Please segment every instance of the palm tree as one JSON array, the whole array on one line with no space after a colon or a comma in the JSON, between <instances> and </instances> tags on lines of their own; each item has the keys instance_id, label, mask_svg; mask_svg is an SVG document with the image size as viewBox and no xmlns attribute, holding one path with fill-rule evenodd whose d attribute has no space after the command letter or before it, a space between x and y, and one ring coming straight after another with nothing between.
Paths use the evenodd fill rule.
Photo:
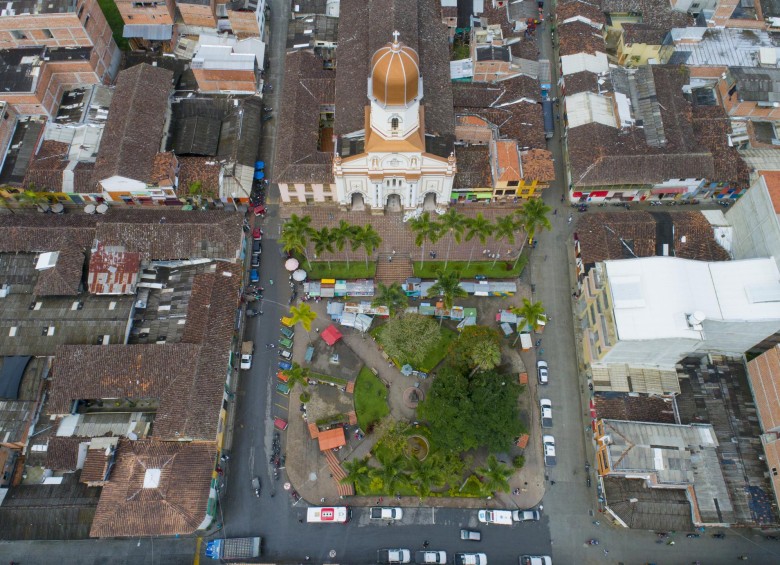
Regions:
<instances>
[{"instance_id":1,"label":"palm tree","mask_svg":"<svg viewBox=\"0 0 780 565\"><path fill-rule=\"evenodd\" d=\"M471 241L475 236L478 237L483 246L485 245L488 237L494 233L494 226L489 220L485 219L482 213L478 213L476 217L466 219L466 226L465 241ZM467 267L469 267L472 259L473 249L472 245L469 256Z\"/></svg>"},{"instance_id":2,"label":"palm tree","mask_svg":"<svg viewBox=\"0 0 780 565\"><path fill-rule=\"evenodd\" d=\"M372 468L368 465L368 457L364 457L342 462L342 466L347 474L344 478L339 481L343 484L353 483L357 492L368 490L371 482L371 472Z\"/></svg>"},{"instance_id":3,"label":"palm tree","mask_svg":"<svg viewBox=\"0 0 780 565\"><path fill-rule=\"evenodd\" d=\"M300 217L293 213L289 220L285 223L279 240L282 244L285 251L292 252L303 252L310 269L311 265L307 252L308 238L315 232L311 226L311 216Z\"/></svg>"},{"instance_id":4,"label":"palm tree","mask_svg":"<svg viewBox=\"0 0 780 565\"><path fill-rule=\"evenodd\" d=\"M512 307L508 310L517 316L525 319L527 325L535 330L539 321L545 314L545 310L543 304L540 302L531 302L528 298L523 298L523 302L521 307ZM519 336L521 329L518 322L518 336L515 340L515 344Z\"/></svg>"},{"instance_id":5,"label":"palm tree","mask_svg":"<svg viewBox=\"0 0 780 565\"><path fill-rule=\"evenodd\" d=\"M508 493L511 487L508 480L514 472L511 469L499 461L495 455L491 454L488 458L486 466L476 470L482 477L483 486L487 492L494 493L499 491Z\"/></svg>"},{"instance_id":6,"label":"palm tree","mask_svg":"<svg viewBox=\"0 0 780 565\"><path fill-rule=\"evenodd\" d=\"M370 223L356 230L355 236L356 248L363 247L365 254L366 267L368 267L369 256L378 248L382 241L382 239Z\"/></svg>"},{"instance_id":7,"label":"palm tree","mask_svg":"<svg viewBox=\"0 0 780 565\"><path fill-rule=\"evenodd\" d=\"M374 300L372 302L372 306L377 306L384 305L389 309L391 316L397 310L406 306L408 302L408 298L399 282L393 282L391 285L387 286L382 283L378 283L378 285Z\"/></svg>"},{"instance_id":8,"label":"palm tree","mask_svg":"<svg viewBox=\"0 0 780 565\"><path fill-rule=\"evenodd\" d=\"M22 191L16 194L16 199L21 205L29 204L37 207L40 203L48 202L48 199L43 193L30 189ZM35 187L32 184L31 187Z\"/></svg>"},{"instance_id":9,"label":"palm tree","mask_svg":"<svg viewBox=\"0 0 780 565\"><path fill-rule=\"evenodd\" d=\"M290 316L293 326L300 323L307 332L310 344L311 343L310 332L313 321L317 318L317 314L310 307L306 302L299 305L291 307L290 312Z\"/></svg>"},{"instance_id":10,"label":"palm tree","mask_svg":"<svg viewBox=\"0 0 780 565\"><path fill-rule=\"evenodd\" d=\"M500 346L493 341L485 339L474 343L470 349L469 356L474 366L472 373L473 376L477 371L487 371L494 368L500 364L501 360Z\"/></svg>"},{"instance_id":11,"label":"palm tree","mask_svg":"<svg viewBox=\"0 0 780 565\"><path fill-rule=\"evenodd\" d=\"M355 237L356 227L349 224L341 219L339 225L331 230L331 235L333 238L333 242L340 253L348 242L351 246L353 252L357 249L355 242ZM350 258L349 251L346 255L347 261L347 268L349 271L350 265Z\"/></svg>"},{"instance_id":12,"label":"palm tree","mask_svg":"<svg viewBox=\"0 0 780 565\"><path fill-rule=\"evenodd\" d=\"M424 263L425 249L425 242L429 240L432 244L437 242L441 236L441 225L437 222L431 219L429 212L424 212L418 217L411 220L409 224L410 228L415 234L415 245L421 248L421 267Z\"/></svg>"},{"instance_id":13,"label":"palm tree","mask_svg":"<svg viewBox=\"0 0 780 565\"><path fill-rule=\"evenodd\" d=\"M408 482L408 476L403 472L404 464L402 455L397 455L393 457L386 456L379 458L382 467L372 469L371 475L382 482L386 494L393 494L397 487Z\"/></svg>"},{"instance_id":14,"label":"palm tree","mask_svg":"<svg viewBox=\"0 0 780 565\"><path fill-rule=\"evenodd\" d=\"M468 296L468 294L460 285L460 271L447 272L439 268L437 275L437 281L431 286L427 292L428 296L440 295L443 300L445 308L449 310L453 307L454 299ZM444 318L440 317L440 327Z\"/></svg>"},{"instance_id":15,"label":"palm tree","mask_svg":"<svg viewBox=\"0 0 780 565\"><path fill-rule=\"evenodd\" d=\"M302 366L296 362L293 362L291 369L281 371L287 378L287 384L291 391L298 382L304 387L308 386L308 381L310 374L310 370L307 368Z\"/></svg>"},{"instance_id":16,"label":"palm tree","mask_svg":"<svg viewBox=\"0 0 780 565\"><path fill-rule=\"evenodd\" d=\"M520 249L514 266L516 266L527 240L533 242L537 230L551 230L552 226L548 216L551 208L544 203L541 199L533 199L525 202L521 208L516 212L520 225L529 237L524 239Z\"/></svg>"},{"instance_id":17,"label":"palm tree","mask_svg":"<svg viewBox=\"0 0 780 565\"><path fill-rule=\"evenodd\" d=\"M409 479L414 486L419 497L427 497L431 492L431 488L435 486L441 486L444 482L443 475L439 467L432 463L430 458L422 461L412 456L408 463Z\"/></svg>"},{"instance_id":18,"label":"palm tree","mask_svg":"<svg viewBox=\"0 0 780 565\"><path fill-rule=\"evenodd\" d=\"M507 241L512 246L515 242L515 234L519 226L513 215L507 215L497 219L495 223L494 232L495 239L502 239ZM499 254L497 253L493 263L493 268L495 265Z\"/></svg>"},{"instance_id":19,"label":"palm tree","mask_svg":"<svg viewBox=\"0 0 780 565\"><path fill-rule=\"evenodd\" d=\"M313 231L311 234L311 240L314 244L315 258L319 256L326 251L332 254L334 251L334 244L335 240L334 235L335 230L331 231L328 227L324 227L317 231ZM331 268L331 259L329 255L327 261L329 271Z\"/></svg>"},{"instance_id":20,"label":"palm tree","mask_svg":"<svg viewBox=\"0 0 780 565\"><path fill-rule=\"evenodd\" d=\"M452 240L454 239L458 245L461 241L461 238L465 229L465 217L453 208L449 208L446 213L440 217L441 228L442 232L449 234L451 236L448 242L447 251L444 268L446 270L449 258Z\"/></svg>"}]
</instances>

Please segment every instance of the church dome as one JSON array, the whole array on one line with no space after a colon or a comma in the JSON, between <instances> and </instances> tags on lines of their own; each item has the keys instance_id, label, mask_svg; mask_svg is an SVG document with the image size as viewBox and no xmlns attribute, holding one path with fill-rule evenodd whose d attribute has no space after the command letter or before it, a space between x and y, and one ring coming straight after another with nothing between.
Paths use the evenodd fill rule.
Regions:
<instances>
[{"instance_id":1,"label":"church dome","mask_svg":"<svg viewBox=\"0 0 780 565\"><path fill-rule=\"evenodd\" d=\"M399 42L396 35L395 40L375 52L371 64L371 95L379 103L386 106L406 106L419 96L419 57L415 50Z\"/></svg>"}]
</instances>

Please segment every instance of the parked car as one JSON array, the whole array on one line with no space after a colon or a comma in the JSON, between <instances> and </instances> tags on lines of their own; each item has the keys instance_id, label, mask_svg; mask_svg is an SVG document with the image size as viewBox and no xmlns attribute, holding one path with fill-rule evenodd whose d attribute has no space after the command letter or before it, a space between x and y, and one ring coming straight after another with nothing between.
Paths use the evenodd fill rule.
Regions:
<instances>
[{"instance_id":1,"label":"parked car","mask_svg":"<svg viewBox=\"0 0 780 565\"><path fill-rule=\"evenodd\" d=\"M544 456L544 460L545 466L556 466L555 438L551 435L544 435L543 438Z\"/></svg>"},{"instance_id":2,"label":"parked car","mask_svg":"<svg viewBox=\"0 0 780 565\"><path fill-rule=\"evenodd\" d=\"M547 362L542 360L537 360L537 367L538 379L539 383L544 385L548 384L548 366Z\"/></svg>"},{"instance_id":3,"label":"parked car","mask_svg":"<svg viewBox=\"0 0 780 565\"><path fill-rule=\"evenodd\" d=\"M280 329L280 333L285 337L289 339L293 339L294 334L294 330L288 327L281 327Z\"/></svg>"},{"instance_id":4,"label":"parked car","mask_svg":"<svg viewBox=\"0 0 780 565\"><path fill-rule=\"evenodd\" d=\"M540 399L541 419L541 424L542 428L551 428L553 424L552 417L552 402L548 399Z\"/></svg>"},{"instance_id":5,"label":"parked car","mask_svg":"<svg viewBox=\"0 0 780 565\"><path fill-rule=\"evenodd\" d=\"M461 540L472 541L481 541L481 532L476 530L460 529L460 536Z\"/></svg>"},{"instance_id":6,"label":"parked car","mask_svg":"<svg viewBox=\"0 0 780 565\"><path fill-rule=\"evenodd\" d=\"M407 549L385 549L377 551L377 564L405 564L411 562L411 551Z\"/></svg>"},{"instance_id":7,"label":"parked car","mask_svg":"<svg viewBox=\"0 0 780 565\"><path fill-rule=\"evenodd\" d=\"M512 525L513 521L512 512L508 510L486 510L478 510L478 520L482 523L489 524Z\"/></svg>"},{"instance_id":8,"label":"parked car","mask_svg":"<svg viewBox=\"0 0 780 565\"><path fill-rule=\"evenodd\" d=\"M286 382L283 382L279 381L276 385L276 390L280 393L284 395L289 395L290 391L290 387L288 386Z\"/></svg>"},{"instance_id":9,"label":"parked car","mask_svg":"<svg viewBox=\"0 0 780 565\"><path fill-rule=\"evenodd\" d=\"M291 348L293 344L292 340L283 337L279 339L279 344L284 347L287 348Z\"/></svg>"},{"instance_id":10,"label":"parked car","mask_svg":"<svg viewBox=\"0 0 780 565\"><path fill-rule=\"evenodd\" d=\"M278 417L277 417L275 418L274 419L274 427L282 431L286 430L288 426L288 422L282 418Z\"/></svg>"},{"instance_id":11,"label":"parked car","mask_svg":"<svg viewBox=\"0 0 780 565\"><path fill-rule=\"evenodd\" d=\"M293 357L291 351L284 349L280 349L279 351L279 355L282 359L289 360Z\"/></svg>"},{"instance_id":12,"label":"parked car","mask_svg":"<svg viewBox=\"0 0 780 565\"><path fill-rule=\"evenodd\" d=\"M486 554L482 553L459 553L454 555L454 561L455 565L487 565L487 558Z\"/></svg>"},{"instance_id":13,"label":"parked car","mask_svg":"<svg viewBox=\"0 0 780 565\"><path fill-rule=\"evenodd\" d=\"M551 557L547 556L531 556L525 555L520 557L519 565L552 565L552 561Z\"/></svg>"},{"instance_id":14,"label":"parked car","mask_svg":"<svg viewBox=\"0 0 780 565\"><path fill-rule=\"evenodd\" d=\"M288 370L292 368L292 363L289 361L281 360L283 361L279 361L278 366L280 369L284 370Z\"/></svg>"},{"instance_id":15,"label":"parked car","mask_svg":"<svg viewBox=\"0 0 780 565\"><path fill-rule=\"evenodd\" d=\"M258 270L253 268L250 272L250 282L255 283L259 282L260 279Z\"/></svg>"},{"instance_id":16,"label":"parked car","mask_svg":"<svg viewBox=\"0 0 780 565\"><path fill-rule=\"evenodd\" d=\"M253 239L256 240L262 240L262 237L263 233L261 228L258 227L253 230Z\"/></svg>"},{"instance_id":17,"label":"parked car","mask_svg":"<svg viewBox=\"0 0 780 565\"><path fill-rule=\"evenodd\" d=\"M261 241L256 239L257 240L253 240L252 249L253 254L262 252L261 245Z\"/></svg>"},{"instance_id":18,"label":"parked car","mask_svg":"<svg viewBox=\"0 0 780 565\"><path fill-rule=\"evenodd\" d=\"M254 268L258 268L260 265L260 255L254 255L253 253L251 260L251 267Z\"/></svg>"},{"instance_id":19,"label":"parked car","mask_svg":"<svg viewBox=\"0 0 780 565\"><path fill-rule=\"evenodd\" d=\"M243 370L247 370L251 368L253 355L249 354L242 354L241 357L240 364L240 368Z\"/></svg>"},{"instance_id":20,"label":"parked car","mask_svg":"<svg viewBox=\"0 0 780 565\"><path fill-rule=\"evenodd\" d=\"M447 555L445 551L429 551L417 551L415 555L415 564L428 564L447 565Z\"/></svg>"},{"instance_id":21,"label":"parked car","mask_svg":"<svg viewBox=\"0 0 780 565\"><path fill-rule=\"evenodd\" d=\"M532 521L538 521L540 518L540 514L538 510L518 510L513 512L513 520L517 522Z\"/></svg>"},{"instance_id":22,"label":"parked car","mask_svg":"<svg viewBox=\"0 0 780 565\"><path fill-rule=\"evenodd\" d=\"M370 518L377 520L387 520L392 521L401 520L403 516L403 509L396 507L372 507L370 510Z\"/></svg>"}]
</instances>

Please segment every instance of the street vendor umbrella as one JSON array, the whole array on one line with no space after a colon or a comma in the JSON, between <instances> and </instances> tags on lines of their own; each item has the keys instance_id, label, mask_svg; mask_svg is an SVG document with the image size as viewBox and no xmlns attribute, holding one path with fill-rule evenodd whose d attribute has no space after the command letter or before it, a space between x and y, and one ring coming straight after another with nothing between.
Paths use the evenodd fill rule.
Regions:
<instances>
[{"instance_id":1,"label":"street vendor umbrella","mask_svg":"<svg viewBox=\"0 0 780 565\"><path fill-rule=\"evenodd\" d=\"M329 327L322 331L320 335L326 342L329 346L333 346L336 342L342 338L341 332L337 329L335 325L330 325Z\"/></svg>"},{"instance_id":2,"label":"street vendor umbrella","mask_svg":"<svg viewBox=\"0 0 780 565\"><path fill-rule=\"evenodd\" d=\"M408 376L412 374L413 369L410 364L405 364L401 369L401 373L406 376Z\"/></svg>"},{"instance_id":3,"label":"street vendor umbrella","mask_svg":"<svg viewBox=\"0 0 780 565\"><path fill-rule=\"evenodd\" d=\"M261 180L265 177L265 173L262 171L257 171L256 173L255 171L254 178L256 180Z\"/></svg>"},{"instance_id":4,"label":"street vendor umbrella","mask_svg":"<svg viewBox=\"0 0 780 565\"><path fill-rule=\"evenodd\" d=\"M306 280L307 275L306 271L302 269L297 269L299 270L294 271L292 276L294 280L298 282L302 282Z\"/></svg>"},{"instance_id":5,"label":"street vendor umbrella","mask_svg":"<svg viewBox=\"0 0 780 565\"><path fill-rule=\"evenodd\" d=\"M283 486L284 490L290 490L291 486L291 483L287 482L285 482Z\"/></svg>"},{"instance_id":6,"label":"street vendor umbrella","mask_svg":"<svg viewBox=\"0 0 780 565\"><path fill-rule=\"evenodd\" d=\"M298 268L299 264L298 260L294 258L290 258L286 260L285 265L285 269L290 272L294 271Z\"/></svg>"}]
</instances>

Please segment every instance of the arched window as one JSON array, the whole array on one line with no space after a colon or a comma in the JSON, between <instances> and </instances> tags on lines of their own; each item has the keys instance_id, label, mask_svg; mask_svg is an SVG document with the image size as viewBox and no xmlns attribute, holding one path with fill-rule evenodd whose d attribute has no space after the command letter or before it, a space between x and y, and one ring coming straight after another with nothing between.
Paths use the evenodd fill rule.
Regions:
<instances>
[{"instance_id":1,"label":"arched window","mask_svg":"<svg viewBox=\"0 0 780 565\"><path fill-rule=\"evenodd\" d=\"M399 127L399 119L394 117L394 118L391 119L391 127L392 131L397 131Z\"/></svg>"}]
</instances>

